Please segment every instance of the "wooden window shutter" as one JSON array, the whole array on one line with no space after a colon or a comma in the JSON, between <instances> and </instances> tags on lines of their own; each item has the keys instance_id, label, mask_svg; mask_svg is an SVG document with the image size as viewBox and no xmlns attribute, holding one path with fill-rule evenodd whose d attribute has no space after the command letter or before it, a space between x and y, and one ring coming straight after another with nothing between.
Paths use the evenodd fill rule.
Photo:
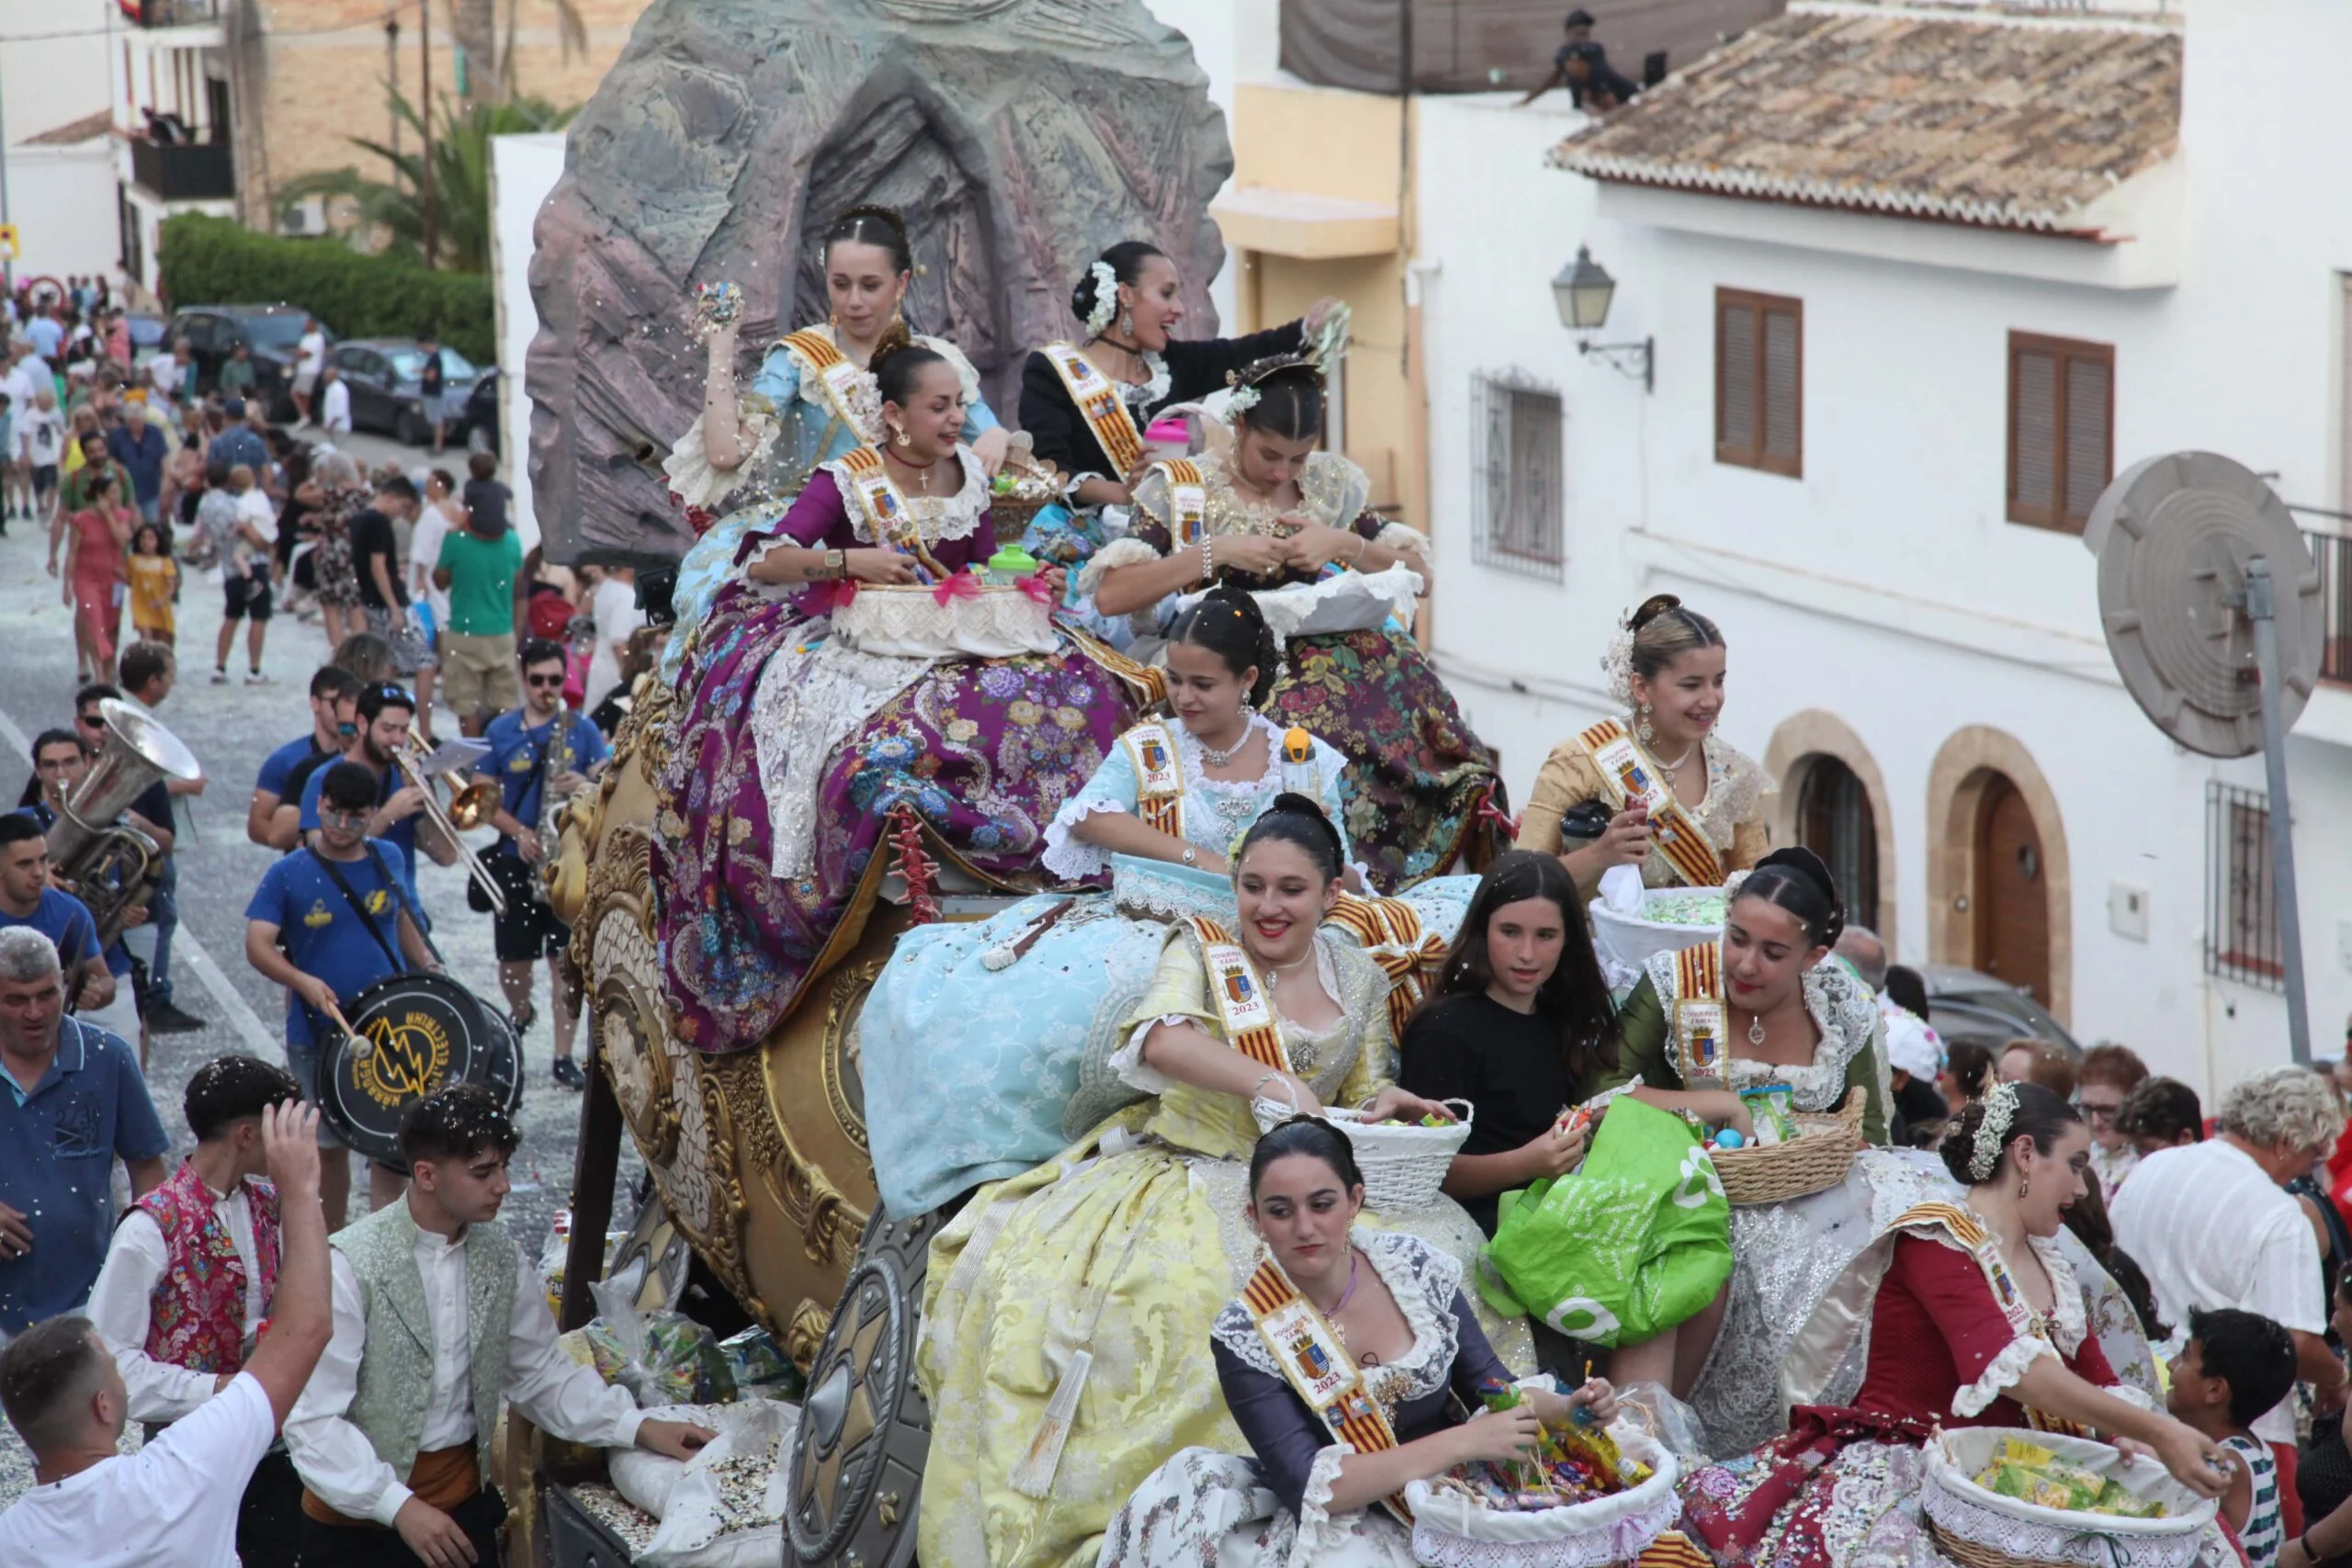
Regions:
<instances>
[{"instance_id":1,"label":"wooden window shutter","mask_svg":"<svg viewBox=\"0 0 2352 1568\"><path fill-rule=\"evenodd\" d=\"M2079 534L2113 473L2113 348L2106 345L2013 332L2009 337L2007 517L2011 522Z\"/></svg>"},{"instance_id":2,"label":"wooden window shutter","mask_svg":"<svg viewBox=\"0 0 2352 1568\"><path fill-rule=\"evenodd\" d=\"M1716 443L1718 461L1792 477L1802 474L1803 430L1803 301L1719 288L1716 301Z\"/></svg>"}]
</instances>

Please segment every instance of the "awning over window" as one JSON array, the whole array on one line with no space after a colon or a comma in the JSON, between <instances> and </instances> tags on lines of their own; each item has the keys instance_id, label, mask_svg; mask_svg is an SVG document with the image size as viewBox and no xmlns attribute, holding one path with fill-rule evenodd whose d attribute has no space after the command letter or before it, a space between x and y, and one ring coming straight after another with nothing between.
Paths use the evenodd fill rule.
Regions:
<instances>
[{"instance_id":1,"label":"awning over window","mask_svg":"<svg viewBox=\"0 0 2352 1568\"><path fill-rule=\"evenodd\" d=\"M1211 205L1210 211L1229 247L1306 260L1388 254L1398 249L1401 231L1396 206L1269 187L1239 187L1227 192Z\"/></svg>"}]
</instances>

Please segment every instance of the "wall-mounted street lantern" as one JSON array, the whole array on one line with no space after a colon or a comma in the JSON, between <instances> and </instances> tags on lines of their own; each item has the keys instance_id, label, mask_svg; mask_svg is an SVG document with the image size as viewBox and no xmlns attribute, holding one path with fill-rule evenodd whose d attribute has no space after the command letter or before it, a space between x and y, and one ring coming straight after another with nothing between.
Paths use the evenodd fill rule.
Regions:
<instances>
[{"instance_id":1,"label":"wall-mounted street lantern","mask_svg":"<svg viewBox=\"0 0 2352 1568\"><path fill-rule=\"evenodd\" d=\"M1580 246L1575 261L1563 267L1551 282L1562 324L1572 332L1589 333L1604 326L1617 285L1612 276L1589 256L1589 247ZM1585 337L1577 344L1580 355L1597 355L1625 376L1643 381L1645 392L1654 392L1654 336L1638 343L1597 344Z\"/></svg>"}]
</instances>

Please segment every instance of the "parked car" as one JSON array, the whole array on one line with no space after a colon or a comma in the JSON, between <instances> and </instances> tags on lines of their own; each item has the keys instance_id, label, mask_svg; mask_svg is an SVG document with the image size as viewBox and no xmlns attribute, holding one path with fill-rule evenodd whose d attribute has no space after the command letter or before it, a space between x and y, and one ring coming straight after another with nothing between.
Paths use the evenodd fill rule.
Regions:
<instances>
[{"instance_id":1,"label":"parked car","mask_svg":"<svg viewBox=\"0 0 2352 1568\"><path fill-rule=\"evenodd\" d=\"M466 405L467 442L469 449L485 451L494 456L501 456L501 428L499 404L501 390L501 374L494 367L482 371L474 385Z\"/></svg>"},{"instance_id":2,"label":"parked car","mask_svg":"<svg viewBox=\"0 0 2352 1568\"><path fill-rule=\"evenodd\" d=\"M198 395L212 391L219 384L220 368L241 341L248 346L255 376L255 395L266 400L272 421L290 421L296 414L290 396L294 365L308 312L287 303L191 306L175 311L165 325L163 350L185 337L189 343L196 366Z\"/></svg>"},{"instance_id":3,"label":"parked car","mask_svg":"<svg viewBox=\"0 0 2352 1568\"><path fill-rule=\"evenodd\" d=\"M2082 1046L2030 994L1995 976L1961 966L1931 964L1919 967L1928 996L1931 1025L1948 1044L1962 1041L1982 1043L1996 1052L2010 1039L2030 1038L2050 1042L2075 1059L2082 1055Z\"/></svg>"},{"instance_id":4,"label":"parked car","mask_svg":"<svg viewBox=\"0 0 2352 1568\"><path fill-rule=\"evenodd\" d=\"M328 356L348 387L353 428L383 432L410 446L423 445L432 438L433 421L424 408L419 381L425 355L414 338L370 338L341 344ZM471 413L467 402L482 373L454 348L439 347L446 390L464 409L445 434L463 447L464 428Z\"/></svg>"}]
</instances>

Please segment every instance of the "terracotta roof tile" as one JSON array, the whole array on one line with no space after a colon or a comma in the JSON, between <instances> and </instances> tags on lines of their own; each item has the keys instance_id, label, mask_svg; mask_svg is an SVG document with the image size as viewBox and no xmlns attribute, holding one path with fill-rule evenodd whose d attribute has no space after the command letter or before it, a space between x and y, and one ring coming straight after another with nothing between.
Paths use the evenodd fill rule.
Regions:
<instances>
[{"instance_id":1,"label":"terracotta roof tile","mask_svg":"<svg viewBox=\"0 0 2352 1568\"><path fill-rule=\"evenodd\" d=\"M2082 229L2081 209L2120 183L2165 160L2178 146L2182 34L2164 25L2034 22L1969 10L1957 17L1839 7L1797 8L1748 32L1560 144L1551 164L1600 179L2053 231Z\"/></svg>"}]
</instances>

